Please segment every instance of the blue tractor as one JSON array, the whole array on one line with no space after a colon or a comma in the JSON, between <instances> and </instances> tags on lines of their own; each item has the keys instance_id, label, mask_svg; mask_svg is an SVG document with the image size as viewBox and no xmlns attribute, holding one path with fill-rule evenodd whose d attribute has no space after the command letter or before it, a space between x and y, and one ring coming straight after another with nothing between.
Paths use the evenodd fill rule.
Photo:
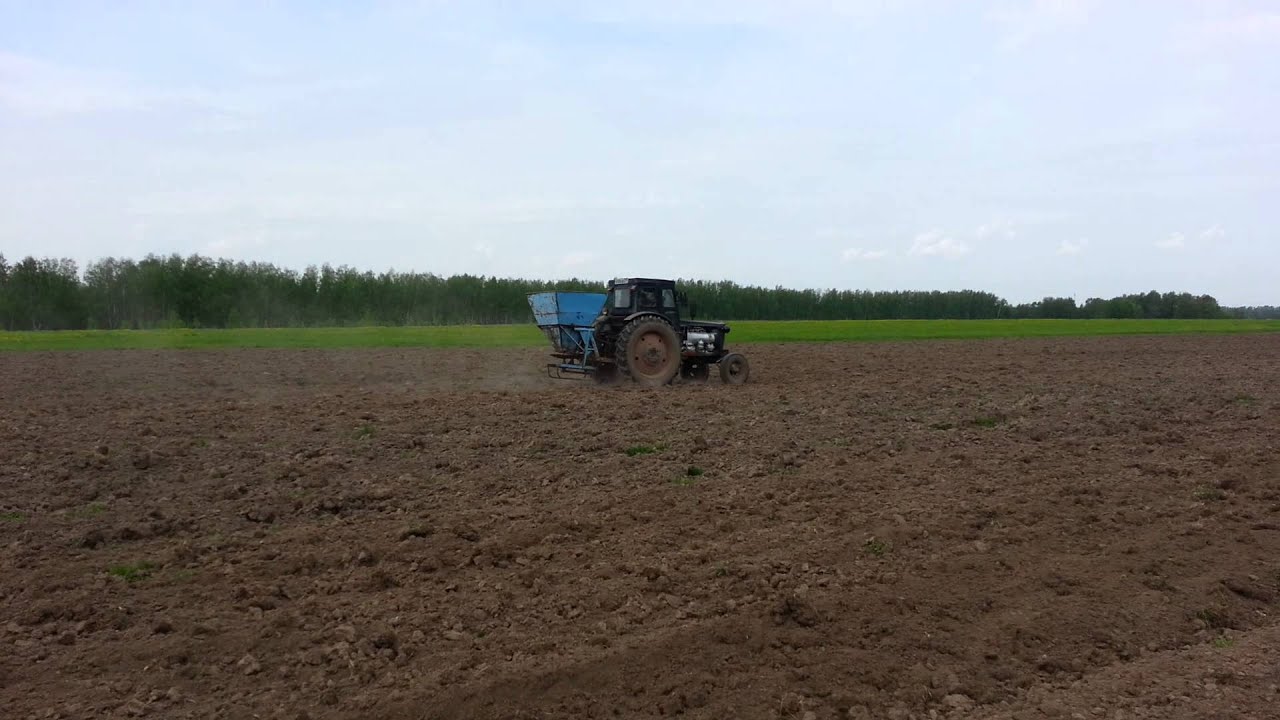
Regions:
<instances>
[{"instance_id":1,"label":"blue tractor","mask_svg":"<svg viewBox=\"0 0 1280 720\"><path fill-rule=\"evenodd\" d=\"M742 384L748 380L750 368L744 355L726 350L725 339L730 330L728 324L681 318L688 308L687 297L676 289L675 281L646 278L613 279L607 293L547 292L529 294L528 300L536 322L550 340L556 361L547 366L551 377L588 376L604 384L626 379L650 387L666 385L679 377L688 382L706 382L712 365L716 365L725 384Z\"/></svg>"}]
</instances>

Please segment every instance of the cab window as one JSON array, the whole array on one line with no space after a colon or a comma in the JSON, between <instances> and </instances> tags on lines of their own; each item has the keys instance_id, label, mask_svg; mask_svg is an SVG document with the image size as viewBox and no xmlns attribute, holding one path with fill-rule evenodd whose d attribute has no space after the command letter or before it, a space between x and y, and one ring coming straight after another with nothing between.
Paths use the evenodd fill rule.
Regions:
<instances>
[{"instance_id":1,"label":"cab window","mask_svg":"<svg viewBox=\"0 0 1280 720\"><path fill-rule=\"evenodd\" d=\"M616 308L629 308L631 304L631 293L629 288L617 288L614 292L614 299L613 306Z\"/></svg>"},{"instance_id":2,"label":"cab window","mask_svg":"<svg viewBox=\"0 0 1280 720\"><path fill-rule=\"evenodd\" d=\"M657 296L655 291L651 288L642 288L637 290L637 295L638 307L642 309L651 309L657 307Z\"/></svg>"},{"instance_id":3,"label":"cab window","mask_svg":"<svg viewBox=\"0 0 1280 720\"><path fill-rule=\"evenodd\" d=\"M674 309L676 305L674 293L673 289L667 288L668 289L663 289L662 293L663 309Z\"/></svg>"}]
</instances>

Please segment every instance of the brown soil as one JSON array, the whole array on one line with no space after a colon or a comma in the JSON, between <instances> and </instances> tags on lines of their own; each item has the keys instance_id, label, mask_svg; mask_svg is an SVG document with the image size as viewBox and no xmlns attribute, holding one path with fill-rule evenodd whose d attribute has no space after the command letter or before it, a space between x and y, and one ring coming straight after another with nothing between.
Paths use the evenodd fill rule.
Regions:
<instances>
[{"instance_id":1,"label":"brown soil","mask_svg":"<svg viewBox=\"0 0 1280 720\"><path fill-rule=\"evenodd\" d=\"M676 716L711 718L1265 718L1280 704L1280 471L1280 335L748 347L753 383L654 389L555 383L540 376L540 351L254 351L0 354L0 706L3 717L326 718L580 718Z\"/></svg>"}]
</instances>

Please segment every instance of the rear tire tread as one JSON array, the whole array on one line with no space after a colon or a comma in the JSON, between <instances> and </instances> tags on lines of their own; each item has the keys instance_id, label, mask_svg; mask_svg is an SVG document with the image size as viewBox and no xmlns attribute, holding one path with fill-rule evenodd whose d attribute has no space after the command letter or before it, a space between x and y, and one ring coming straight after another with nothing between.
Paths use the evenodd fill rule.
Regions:
<instances>
[{"instance_id":1,"label":"rear tire tread","mask_svg":"<svg viewBox=\"0 0 1280 720\"><path fill-rule=\"evenodd\" d=\"M679 372L681 366L679 362L674 363L673 370L664 382L654 383L648 379L638 379L632 375L630 364L629 347L633 336L643 328L652 325L659 325L665 328L668 337L674 339L674 346L668 349L678 357L681 349L679 337L670 323L665 318L655 315L638 318L627 324L619 334L614 345L614 360L620 374L640 384L652 384L656 386L669 384Z\"/></svg>"}]
</instances>

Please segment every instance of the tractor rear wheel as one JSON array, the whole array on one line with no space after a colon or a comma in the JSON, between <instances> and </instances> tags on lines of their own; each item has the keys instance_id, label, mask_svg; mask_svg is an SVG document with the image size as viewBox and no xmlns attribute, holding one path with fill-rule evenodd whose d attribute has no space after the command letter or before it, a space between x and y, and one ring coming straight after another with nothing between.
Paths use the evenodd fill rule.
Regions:
<instances>
[{"instance_id":1,"label":"tractor rear wheel","mask_svg":"<svg viewBox=\"0 0 1280 720\"><path fill-rule=\"evenodd\" d=\"M719 365L722 381L726 384L738 385L746 382L749 376L750 369L748 361L743 355L736 353L729 353L720 360Z\"/></svg>"},{"instance_id":2,"label":"tractor rear wheel","mask_svg":"<svg viewBox=\"0 0 1280 720\"><path fill-rule=\"evenodd\" d=\"M661 317L647 316L635 319L623 328L616 341L615 361L620 371L642 386L655 387L669 384L679 371L681 366L680 341L672 326Z\"/></svg>"}]
</instances>

